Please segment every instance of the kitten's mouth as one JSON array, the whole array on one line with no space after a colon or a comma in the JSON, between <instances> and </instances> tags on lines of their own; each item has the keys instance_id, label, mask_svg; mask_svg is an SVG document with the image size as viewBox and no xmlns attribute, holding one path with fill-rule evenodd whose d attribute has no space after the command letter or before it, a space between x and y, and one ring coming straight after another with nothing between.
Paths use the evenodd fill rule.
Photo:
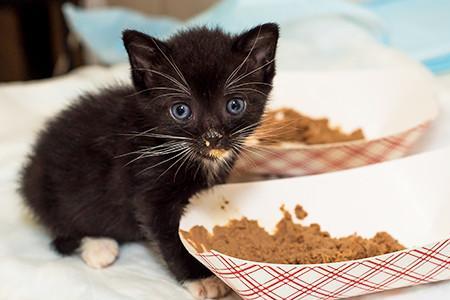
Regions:
<instances>
[{"instance_id":1,"label":"kitten's mouth","mask_svg":"<svg viewBox=\"0 0 450 300\"><path fill-rule=\"evenodd\" d=\"M222 158L226 155L228 151L224 149L213 149L208 152L208 155L213 157L216 158Z\"/></svg>"},{"instance_id":2,"label":"kitten's mouth","mask_svg":"<svg viewBox=\"0 0 450 300\"><path fill-rule=\"evenodd\" d=\"M212 160L221 160L226 159L231 155L231 151L229 150L224 149L220 148L214 148L209 150L208 150L203 153L202 156L207 159Z\"/></svg>"}]
</instances>

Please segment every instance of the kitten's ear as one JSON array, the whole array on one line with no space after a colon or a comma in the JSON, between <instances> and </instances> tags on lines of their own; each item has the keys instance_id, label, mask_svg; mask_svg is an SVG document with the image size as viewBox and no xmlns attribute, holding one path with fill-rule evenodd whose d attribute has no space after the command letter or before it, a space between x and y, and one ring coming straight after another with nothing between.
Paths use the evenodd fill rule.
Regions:
<instances>
[{"instance_id":1,"label":"kitten's ear","mask_svg":"<svg viewBox=\"0 0 450 300\"><path fill-rule=\"evenodd\" d=\"M169 47L164 42L138 31L132 30L125 30L122 37L124 45L128 54L129 60L131 67L132 78L136 87L143 89L151 85L150 82L152 78L156 75L154 71L158 71L164 62L165 57L169 52Z\"/></svg>"},{"instance_id":2,"label":"kitten's ear","mask_svg":"<svg viewBox=\"0 0 450 300\"><path fill-rule=\"evenodd\" d=\"M270 63L274 60L276 51L277 43L279 35L279 26L275 23L265 23L239 35L234 44L234 50L241 52L249 56L248 59L250 63L254 64L254 68L260 67L266 71L266 72L273 73L274 69L274 63Z\"/></svg>"}]
</instances>

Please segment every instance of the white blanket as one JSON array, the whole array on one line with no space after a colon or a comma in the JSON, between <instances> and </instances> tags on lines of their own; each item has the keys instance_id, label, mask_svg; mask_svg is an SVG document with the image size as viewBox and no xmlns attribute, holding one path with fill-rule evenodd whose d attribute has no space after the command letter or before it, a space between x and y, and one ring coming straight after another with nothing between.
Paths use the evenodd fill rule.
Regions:
<instances>
[{"instance_id":1,"label":"white blanket","mask_svg":"<svg viewBox=\"0 0 450 300\"><path fill-rule=\"evenodd\" d=\"M111 69L96 67L83 68L66 76L54 79L35 82L7 84L0 85L0 300L49 300L96 299L100 300L129 299L175 300L191 299L189 294L175 282L161 264L143 245L133 244L123 246L119 260L112 266L103 270L94 270L89 268L77 257L60 257L49 248L49 238L42 228L33 223L24 211L20 197L16 194L17 175L36 133L43 125L46 119L56 113L82 91L91 90L118 80L128 81L127 66L118 66ZM450 76L437 79L440 96L441 113L431 131L415 151L426 151L450 144ZM360 297L366 299L447 299L450 294L450 281Z\"/></svg>"}]
</instances>

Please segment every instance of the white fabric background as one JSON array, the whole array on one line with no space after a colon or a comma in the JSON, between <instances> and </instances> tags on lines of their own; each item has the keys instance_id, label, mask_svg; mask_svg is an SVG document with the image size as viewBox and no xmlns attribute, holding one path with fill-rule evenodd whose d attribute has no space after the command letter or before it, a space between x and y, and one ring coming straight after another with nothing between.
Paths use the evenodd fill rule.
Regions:
<instances>
[{"instance_id":1,"label":"white fabric background","mask_svg":"<svg viewBox=\"0 0 450 300\"><path fill-rule=\"evenodd\" d=\"M175 282L157 260L144 246L137 244L126 245L122 249L120 259L111 267L104 270L93 270L84 265L78 257L61 258L49 249L49 238L42 229L34 224L23 210L20 197L16 193L17 174L36 133L48 117L53 115L68 103L82 91L91 90L119 80L128 80L127 66L118 66L111 69L96 67L83 68L69 75L55 79L36 82L7 84L0 85L0 300L61 300L96 299L100 300L129 299L175 300L191 299L188 293ZM426 137L414 152L431 150L450 144L450 74L436 79L441 111L440 115ZM360 299L395 299L406 300L429 299L447 299L450 294L450 281L398 290L362 297ZM393 61L409 61L397 53L383 53Z\"/></svg>"}]
</instances>

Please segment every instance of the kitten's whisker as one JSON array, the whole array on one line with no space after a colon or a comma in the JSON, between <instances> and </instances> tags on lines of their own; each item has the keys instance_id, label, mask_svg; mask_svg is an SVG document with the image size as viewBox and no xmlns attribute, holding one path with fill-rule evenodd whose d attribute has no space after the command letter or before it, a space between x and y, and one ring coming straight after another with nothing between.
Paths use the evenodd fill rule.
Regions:
<instances>
[{"instance_id":1,"label":"kitten's whisker","mask_svg":"<svg viewBox=\"0 0 450 300\"><path fill-rule=\"evenodd\" d=\"M151 128L145 131L138 133L134 133L122 134L118 134L121 135L135 137L137 137L143 134L145 134L157 129L158 129L158 127L154 127L152 128Z\"/></svg>"},{"instance_id":2,"label":"kitten's whisker","mask_svg":"<svg viewBox=\"0 0 450 300\"><path fill-rule=\"evenodd\" d=\"M244 149L246 151L252 151L257 150L261 150L260 147L252 146L254 145L249 145L245 143L245 139L244 139L236 141L236 146L242 148L240 149ZM250 150L253 149L255 149L254 150Z\"/></svg>"},{"instance_id":3,"label":"kitten's whisker","mask_svg":"<svg viewBox=\"0 0 450 300\"><path fill-rule=\"evenodd\" d=\"M276 59L271 59L271 60L267 62L259 67L235 79L230 83L226 85L226 89L232 85L238 82L256 72L270 64L274 62L275 60Z\"/></svg>"},{"instance_id":4,"label":"kitten's whisker","mask_svg":"<svg viewBox=\"0 0 450 300\"><path fill-rule=\"evenodd\" d=\"M184 96L185 92L184 91L178 88L164 87L151 87L153 88L149 88L141 90L127 96L125 97L130 97L138 95L143 93L146 92L154 90L161 90L176 91L183 94Z\"/></svg>"},{"instance_id":5,"label":"kitten's whisker","mask_svg":"<svg viewBox=\"0 0 450 300\"><path fill-rule=\"evenodd\" d=\"M199 171L202 165L202 163L198 163L197 166L196 172L194 173L194 177L196 180Z\"/></svg>"},{"instance_id":6,"label":"kitten's whisker","mask_svg":"<svg viewBox=\"0 0 450 300\"><path fill-rule=\"evenodd\" d=\"M170 149L168 149L157 151L153 151L145 153L146 157L162 156L163 155L170 154L176 152L177 152L186 148L188 146L180 146L178 147L174 147Z\"/></svg>"},{"instance_id":7,"label":"kitten's whisker","mask_svg":"<svg viewBox=\"0 0 450 300\"><path fill-rule=\"evenodd\" d=\"M265 130L257 129L251 135L252 137L263 138L267 136L278 136L283 133L286 132L292 132L292 130L289 130L289 129L281 131L282 130Z\"/></svg>"},{"instance_id":8,"label":"kitten's whisker","mask_svg":"<svg viewBox=\"0 0 450 300\"><path fill-rule=\"evenodd\" d=\"M286 128L288 129L280 130L262 130L258 129L254 131L255 132L250 135L253 137L261 138L275 136L279 136L286 133L290 133L294 134L296 132L292 129Z\"/></svg>"},{"instance_id":9,"label":"kitten's whisker","mask_svg":"<svg viewBox=\"0 0 450 300\"><path fill-rule=\"evenodd\" d=\"M266 119L262 119L262 125L260 129L257 130L272 130L274 131L282 129L292 127L290 126L294 124L299 120L290 120L286 121L282 120L283 123L280 127L280 121L274 119L264 118Z\"/></svg>"},{"instance_id":10,"label":"kitten's whisker","mask_svg":"<svg viewBox=\"0 0 450 300\"><path fill-rule=\"evenodd\" d=\"M147 109L149 105L150 105L156 100L164 97L173 96L185 97L187 96L183 93L179 93L173 92L175 93L167 93L159 95L151 99L151 101L144 107Z\"/></svg>"},{"instance_id":11,"label":"kitten's whisker","mask_svg":"<svg viewBox=\"0 0 450 300\"><path fill-rule=\"evenodd\" d=\"M248 148L251 148L247 145L238 145L240 146L236 146L243 152L246 151L252 154L259 156L260 158L264 158L264 156L260 153L259 153L254 150Z\"/></svg>"},{"instance_id":12,"label":"kitten's whisker","mask_svg":"<svg viewBox=\"0 0 450 300\"><path fill-rule=\"evenodd\" d=\"M135 154L142 154L142 150L137 150L139 151L134 151L118 155L117 155L113 158L119 158Z\"/></svg>"},{"instance_id":13,"label":"kitten's whisker","mask_svg":"<svg viewBox=\"0 0 450 300\"><path fill-rule=\"evenodd\" d=\"M243 123L239 125L234 127L231 131L231 135L232 134L236 132L240 132L240 130L243 130L249 127L254 125L254 123L251 124L246 126L245 125L244 123Z\"/></svg>"},{"instance_id":14,"label":"kitten's whisker","mask_svg":"<svg viewBox=\"0 0 450 300\"><path fill-rule=\"evenodd\" d=\"M232 169L232 167L230 163L227 159L222 159L222 161L226 167L227 174L228 173L230 173Z\"/></svg>"},{"instance_id":15,"label":"kitten's whisker","mask_svg":"<svg viewBox=\"0 0 450 300\"><path fill-rule=\"evenodd\" d=\"M292 125L296 122L291 122L283 124L280 127L280 124L276 123L270 123L266 121L263 121L265 122L261 124L263 125L254 132L280 132L281 129L292 129Z\"/></svg>"},{"instance_id":16,"label":"kitten's whisker","mask_svg":"<svg viewBox=\"0 0 450 300\"><path fill-rule=\"evenodd\" d=\"M246 138L248 137L252 137L254 134L253 133L255 129L254 128L250 128L245 130L244 130L240 132L235 135L233 135L234 138L237 134L237 136L241 136Z\"/></svg>"},{"instance_id":17,"label":"kitten's whisker","mask_svg":"<svg viewBox=\"0 0 450 300\"><path fill-rule=\"evenodd\" d=\"M126 164L122 166L125 167L140 159L144 158L146 154L144 153L139 156L126 163Z\"/></svg>"},{"instance_id":18,"label":"kitten's whisker","mask_svg":"<svg viewBox=\"0 0 450 300\"><path fill-rule=\"evenodd\" d=\"M194 150L190 152L188 156L188 161L187 159L186 167L191 165L195 158L195 152Z\"/></svg>"},{"instance_id":19,"label":"kitten's whisker","mask_svg":"<svg viewBox=\"0 0 450 300\"><path fill-rule=\"evenodd\" d=\"M190 132L186 130L180 126L178 128L180 129L185 133L189 135L193 138L195 138L195 136Z\"/></svg>"},{"instance_id":20,"label":"kitten's whisker","mask_svg":"<svg viewBox=\"0 0 450 300\"><path fill-rule=\"evenodd\" d=\"M191 166L195 165L196 162L198 162L196 158L197 158L195 152L193 152L188 162L188 165Z\"/></svg>"},{"instance_id":21,"label":"kitten's whisker","mask_svg":"<svg viewBox=\"0 0 450 300\"><path fill-rule=\"evenodd\" d=\"M135 154L144 154L149 150L144 149L140 149L142 150L133 151L126 153L118 155L117 155L113 158L119 158Z\"/></svg>"},{"instance_id":22,"label":"kitten's whisker","mask_svg":"<svg viewBox=\"0 0 450 300\"><path fill-rule=\"evenodd\" d=\"M279 134L294 133L299 132L297 128L293 128L289 126L292 124L284 124L286 125L275 128L267 128L261 127L255 130L251 135L251 137L258 139L264 139L274 137L275 139L281 135Z\"/></svg>"},{"instance_id":23,"label":"kitten's whisker","mask_svg":"<svg viewBox=\"0 0 450 300\"><path fill-rule=\"evenodd\" d=\"M147 153L153 150L154 150L162 148L168 148L174 146L186 144L190 144L186 142L174 141L170 141L162 144L150 147L147 147L139 150L126 153L115 156L115 158L118 158L131 155L134 154L138 154Z\"/></svg>"},{"instance_id":24,"label":"kitten's whisker","mask_svg":"<svg viewBox=\"0 0 450 300\"><path fill-rule=\"evenodd\" d=\"M280 154L276 151L271 150L265 147L259 146L247 145L248 148L251 148L255 150L255 151L259 151L264 152L268 154L270 154L277 157L279 159L286 161Z\"/></svg>"},{"instance_id":25,"label":"kitten's whisker","mask_svg":"<svg viewBox=\"0 0 450 300\"><path fill-rule=\"evenodd\" d=\"M255 160L250 157L245 151L241 151L239 148L234 145L232 147L232 151L236 156L245 160L254 166L256 166Z\"/></svg>"},{"instance_id":26,"label":"kitten's whisker","mask_svg":"<svg viewBox=\"0 0 450 300\"><path fill-rule=\"evenodd\" d=\"M186 150L187 152L187 148L179 153L169 158L155 164L151 166L147 167L138 173L138 175L139 175L146 172L147 171L160 165L170 161L180 156L181 155L183 155Z\"/></svg>"},{"instance_id":27,"label":"kitten's whisker","mask_svg":"<svg viewBox=\"0 0 450 300\"><path fill-rule=\"evenodd\" d=\"M254 154L260 157L262 156L258 154L260 153L255 153L252 151L245 148L241 146L236 146L236 149L238 149L240 155L242 155L239 157L246 157L248 161L252 161L252 164L256 166L256 164L253 159L248 159L252 157L250 154ZM242 156L244 155L244 152L246 156Z\"/></svg>"},{"instance_id":28,"label":"kitten's whisker","mask_svg":"<svg viewBox=\"0 0 450 300\"><path fill-rule=\"evenodd\" d=\"M176 141L178 142L174 143L170 142L172 143L166 145L147 148L140 150L143 153L155 154L168 152L169 151L178 149L183 148L190 144L188 143Z\"/></svg>"},{"instance_id":29,"label":"kitten's whisker","mask_svg":"<svg viewBox=\"0 0 450 300\"><path fill-rule=\"evenodd\" d=\"M230 136L232 137L238 134L242 133L242 132L247 130L250 131L257 127L257 126L261 124L262 120L257 122L256 122L247 126L236 131L232 132Z\"/></svg>"},{"instance_id":30,"label":"kitten's whisker","mask_svg":"<svg viewBox=\"0 0 450 300\"><path fill-rule=\"evenodd\" d=\"M181 146L169 148L161 151L145 151L139 156L126 163L123 167L124 167L138 160L146 158L151 157L161 156L178 152L187 148L189 146L183 145L179 145Z\"/></svg>"},{"instance_id":31,"label":"kitten's whisker","mask_svg":"<svg viewBox=\"0 0 450 300\"><path fill-rule=\"evenodd\" d=\"M256 167L256 163L254 159L247 153L246 154L245 149L242 153L242 158L248 162L254 167Z\"/></svg>"},{"instance_id":32,"label":"kitten's whisker","mask_svg":"<svg viewBox=\"0 0 450 300\"><path fill-rule=\"evenodd\" d=\"M249 138L258 140L270 138L275 137L275 138L279 135L280 131L277 129L281 129L281 127L276 129L277 130L266 130L256 129L254 128L258 125L251 127L239 130L239 132L232 133L230 136L232 137L237 135L247 139Z\"/></svg>"},{"instance_id":33,"label":"kitten's whisker","mask_svg":"<svg viewBox=\"0 0 450 300\"><path fill-rule=\"evenodd\" d=\"M239 128L238 126L233 133L234 134L238 133L249 128L252 128L261 124L261 121L256 121L258 122L252 123L244 127Z\"/></svg>"},{"instance_id":34,"label":"kitten's whisker","mask_svg":"<svg viewBox=\"0 0 450 300\"><path fill-rule=\"evenodd\" d=\"M174 153L180 151L180 149L177 149L172 151L164 153L144 153L142 154L138 157L130 161L124 165L124 167L131 164L132 163L138 160L150 157L160 156L169 154Z\"/></svg>"},{"instance_id":35,"label":"kitten's whisker","mask_svg":"<svg viewBox=\"0 0 450 300\"><path fill-rule=\"evenodd\" d=\"M245 63L249 58L258 40L261 30L261 26L260 26L256 37L251 48L249 52L242 62L236 67L228 77L225 82L225 86L226 88L228 84L235 76L240 70Z\"/></svg>"},{"instance_id":36,"label":"kitten's whisker","mask_svg":"<svg viewBox=\"0 0 450 300\"><path fill-rule=\"evenodd\" d=\"M233 88L228 90L226 90L228 91L224 94L227 95L233 94L240 91L242 92L249 91L258 93L266 97L268 97L269 96L265 93L256 89L250 88Z\"/></svg>"},{"instance_id":37,"label":"kitten's whisker","mask_svg":"<svg viewBox=\"0 0 450 300\"><path fill-rule=\"evenodd\" d=\"M185 156L185 158L181 163L177 169L174 175L173 182L175 182L176 178L177 175L179 171L183 165L187 161L190 159L191 159L192 155L194 152L193 148L192 150L191 148L190 150Z\"/></svg>"},{"instance_id":38,"label":"kitten's whisker","mask_svg":"<svg viewBox=\"0 0 450 300\"><path fill-rule=\"evenodd\" d=\"M169 59L169 58L159 46L157 42L152 37L152 41L153 41L155 45L164 57L169 63L178 75L183 82L184 82L186 89L189 89L189 86L185 78L179 68L178 68L173 60L174 59Z\"/></svg>"},{"instance_id":39,"label":"kitten's whisker","mask_svg":"<svg viewBox=\"0 0 450 300\"><path fill-rule=\"evenodd\" d=\"M177 163L182 159L183 159L187 152L188 152L192 149L188 148L187 149L182 151L181 153L180 151L180 155L174 156L174 158L181 155L181 157L179 158L173 163L162 173L157 177L156 182L160 178L166 173Z\"/></svg>"},{"instance_id":40,"label":"kitten's whisker","mask_svg":"<svg viewBox=\"0 0 450 300\"><path fill-rule=\"evenodd\" d=\"M152 138L161 138L172 139L185 140L190 141L194 141L194 139L192 138L180 136L176 136L172 135L157 133L148 133L144 135L141 136Z\"/></svg>"},{"instance_id":41,"label":"kitten's whisker","mask_svg":"<svg viewBox=\"0 0 450 300\"><path fill-rule=\"evenodd\" d=\"M173 60L172 58L173 64L173 65L178 72L178 73L182 80L188 90L190 90L190 86L184 76L180 69L178 67Z\"/></svg>"},{"instance_id":42,"label":"kitten's whisker","mask_svg":"<svg viewBox=\"0 0 450 300\"><path fill-rule=\"evenodd\" d=\"M257 145L267 145L267 143L279 143L283 141L278 137L275 135L271 135L273 136L252 136L253 139L257 140ZM251 143L250 145L252 145Z\"/></svg>"},{"instance_id":43,"label":"kitten's whisker","mask_svg":"<svg viewBox=\"0 0 450 300\"><path fill-rule=\"evenodd\" d=\"M178 148L182 147L186 147L190 145L191 144L190 142L180 141L176 140L178 141L173 141L167 142L158 146L151 147L146 149L144 149L144 151L146 150L149 152L153 152L164 151Z\"/></svg>"},{"instance_id":44,"label":"kitten's whisker","mask_svg":"<svg viewBox=\"0 0 450 300\"><path fill-rule=\"evenodd\" d=\"M189 90L181 83L173 77L169 75L152 69L142 68L134 68L131 70L144 71L154 73L163 77L167 79L173 83L181 89L188 95L191 96L191 94Z\"/></svg>"},{"instance_id":45,"label":"kitten's whisker","mask_svg":"<svg viewBox=\"0 0 450 300\"><path fill-rule=\"evenodd\" d=\"M262 82L248 82L246 83L238 84L230 86L230 87L234 88L235 87L239 87L251 85L263 85L271 87L273 87L273 85L268 83Z\"/></svg>"},{"instance_id":46,"label":"kitten's whisker","mask_svg":"<svg viewBox=\"0 0 450 300\"><path fill-rule=\"evenodd\" d=\"M189 144L186 142L181 141L181 142L177 140L178 141L169 141L162 144L150 147L149 148L145 148L145 150L149 150L168 147L172 146L181 145Z\"/></svg>"}]
</instances>

